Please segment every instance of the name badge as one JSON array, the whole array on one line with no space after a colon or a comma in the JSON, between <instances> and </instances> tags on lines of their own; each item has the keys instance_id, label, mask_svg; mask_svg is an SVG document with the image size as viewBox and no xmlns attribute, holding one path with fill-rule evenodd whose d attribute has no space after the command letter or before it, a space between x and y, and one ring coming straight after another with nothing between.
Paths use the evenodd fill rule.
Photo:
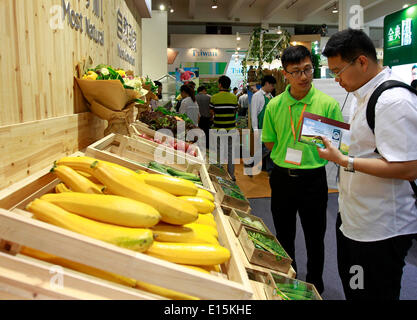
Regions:
<instances>
[{"instance_id":1,"label":"name badge","mask_svg":"<svg viewBox=\"0 0 417 320\"><path fill-rule=\"evenodd\" d=\"M297 150L292 148L287 148L287 152L285 160L286 163L289 163L295 165L301 165L302 157L303 152L301 150Z\"/></svg>"}]
</instances>

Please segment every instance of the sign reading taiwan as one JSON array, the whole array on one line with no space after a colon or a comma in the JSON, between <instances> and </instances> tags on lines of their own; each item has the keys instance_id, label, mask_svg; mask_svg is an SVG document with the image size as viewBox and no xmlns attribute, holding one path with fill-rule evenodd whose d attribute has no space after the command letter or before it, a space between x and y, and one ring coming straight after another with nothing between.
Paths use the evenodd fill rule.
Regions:
<instances>
[{"instance_id":1,"label":"sign reading taiwan","mask_svg":"<svg viewBox=\"0 0 417 320\"><path fill-rule=\"evenodd\" d=\"M192 53L193 57L218 57L218 51L217 49L211 50L207 50L203 49L199 50L195 49L192 49Z\"/></svg>"},{"instance_id":2,"label":"sign reading taiwan","mask_svg":"<svg viewBox=\"0 0 417 320\"><path fill-rule=\"evenodd\" d=\"M417 5L413 6L384 17L384 65L395 66L410 63L417 60L417 13Z\"/></svg>"}]
</instances>

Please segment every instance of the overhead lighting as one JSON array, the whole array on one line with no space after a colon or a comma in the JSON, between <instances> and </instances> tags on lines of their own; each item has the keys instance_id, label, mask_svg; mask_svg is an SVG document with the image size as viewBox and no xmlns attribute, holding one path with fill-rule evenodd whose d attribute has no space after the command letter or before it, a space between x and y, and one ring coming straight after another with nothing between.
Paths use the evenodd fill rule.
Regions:
<instances>
[{"instance_id":1,"label":"overhead lighting","mask_svg":"<svg viewBox=\"0 0 417 320\"><path fill-rule=\"evenodd\" d=\"M404 9L410 6L408 5L410 4L404 4L402 8Z\"/></svg>"},{"instance_id":2,"label":"overhead lighting","mask_svg":"<svg viewBox=\"0 0 417 320\"><path fill-rule=\"evenodd\" d=\"M159 7L160 10L163 11L165 10L165 5L163 4L162 3Z\"/></svg>"},{"instance_id":3,"label":"overhead lighting","mask_svg":"<svg viewBox=\"0 0 417 320\"><path fill-rule=\"evenodd\" d=\"M335 2L333 9L332 8L332 13L335 14L339 12L337 6Z\"/></svg>"},{"instance_id":4,"label":"overhead lighting","mask_svg":"<svg viewBox=\"0 0 417 320\"><path fill-rule=\"evenodd\" d=\"M217 1L218 0L215 0L211 1L213 2L211 8L213 9L217 9L218 8Z\"/></svg>"},{"instance_id":5,"label":"overhead lighting","mask_svg":"<svg viewBox=\"0 0 417 320\"><path fill-rule=\"evenodd\" d=\"M172 7L170 10L170 13L174 13L174 9Z\"/></svg>"},{"instance_id":6,"label":"overhead lighting","mask_svg":"<svg viewBox=\"0 0 417 320\"><path fill-rule=\"evenodd\" d=\"M239 32L236 33L237 36L236 40L238 41L242 40L241 39Z\"/></svg>"},{"instance_id":7,"label":"overhead lighting","mask_svg":"<svg viewBox=\"0 0 417 320\"><path fill-rule=\"evenodd\" d=\"M297 44L297 42L295 41L291 43L293 44L291 45L296 46Z\"/></svg>"},{"instance_id":8,"label":"overhead lighting","mask_svg":"<svg viewBox=\"0 0 417 320\"><path fill-rule=\"evenodd\" d=\"M239 54L238 51L235 51L235 55L238 55Z\"/></svg>"},{"instance_id":9,"label":"overhead lighting","mask_svg":"<svg viewBox=\"0 0 417 320\"><path fill-rule=\"evenodd\" d=\"M237 47L237 51L240 51L242 49L239 47Z\"/></svg>"},{"instance_id":10,"label":"overhead lighting","mask_svg":"<svg viewBox=\"0 0 417 320\"><path fill-rule=\"evenodd\" d=\"M282 34L282 31L280 26L278 26L277 33L278 34Z\"/></svg>"}]
</instances>

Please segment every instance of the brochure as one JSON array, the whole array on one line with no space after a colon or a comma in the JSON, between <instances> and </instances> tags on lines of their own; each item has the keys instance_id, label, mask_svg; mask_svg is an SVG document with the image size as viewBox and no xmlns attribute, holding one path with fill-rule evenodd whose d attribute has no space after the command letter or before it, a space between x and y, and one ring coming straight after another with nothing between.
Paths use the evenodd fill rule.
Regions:
<instances>
[{"instance_id":1,"label":"brochure","mask_svg":"<svg viewBox=\"0 0 417 320\"><path fill-rule=\"evenodd\" d=\"M326 137L330 142L344 154L347 155L349 151L350 139L350 125L346 123L338 121L311 113L305 111L300 134L298 141L323 148L325 147L321 137Z\"/></svg>"}]
</instances>

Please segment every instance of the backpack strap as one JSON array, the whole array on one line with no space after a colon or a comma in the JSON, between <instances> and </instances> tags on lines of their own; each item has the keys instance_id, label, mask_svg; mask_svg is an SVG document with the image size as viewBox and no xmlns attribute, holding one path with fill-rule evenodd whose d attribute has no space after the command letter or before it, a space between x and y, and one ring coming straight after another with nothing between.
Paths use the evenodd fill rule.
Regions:
<instances>
[{"instance_id":1,"label":"backpack strap","mask_svg":"<svg viewBox=\"0 0 417 320\"><path fill-rule=\"evenodd\" d=\"M366 114L367 122L371 130L375 135L375 110L376 104L381 94L386 90L396 87L401 87L407 89L416 95L417 95L417 90L403 82L394 80L388 80L383 83L374 91L369 100L367 107ZM414 181L410 181L410 183L416 197L417 197L417 186ZM375 152L379 154L378 150L375 148Z\"/></svg>"},{"instance_id":2,"label":"backpack strap","mask_svg":"<svg viewBox=\"0 0 417 320\"><path fill-rule=\"evenodd\" d=\"M407 89L417 95L417 90L403 82L394 80L388 80L380 85L373 93L370 98L367 106L366 115L368 124L373 133L374 133L375 127L375 107L378 100L381 94L386 90L396 87L401 87Z\"/></svg>"}]
</instances>

